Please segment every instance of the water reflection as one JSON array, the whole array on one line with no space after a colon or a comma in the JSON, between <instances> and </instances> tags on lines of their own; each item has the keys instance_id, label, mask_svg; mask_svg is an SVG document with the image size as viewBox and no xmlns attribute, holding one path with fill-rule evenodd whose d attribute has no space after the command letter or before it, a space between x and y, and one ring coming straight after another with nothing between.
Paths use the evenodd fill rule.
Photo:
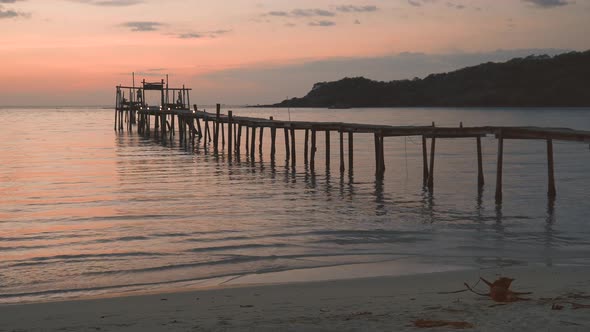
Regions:
<instances>
[{"instance_id":1,"label":"water reflection","mask_svg":"<svg viewBox=\"0 0 590 332\"><path fill-rule=\"evenodd\" d=\"M556 234L554 229L555 219L555 198L550 196L548 200L547 207L547 213L545 225L545 255L544 253L545 261L546 266L553 266L553 248L556 246L554 238Z\"/></svg>"},{"instance_id":2,"label":"water reflection","mask_svg":"<svg viewBox=\"0 0 590 332\"><path fill-rule=\"evenodd\" d=\"M375 189L374 194L376 206L376 215L380 216L383 215L387 214L386 203L386 201L384 193L384 184L383 177L378 175L375 181Z\"/></svg>"},{"instance_id":3,"label":"water reflection","mask_svg":"<svg viewBox=\"0 0 590 332\"><path fill-rule=\"evenodd\" d=\"M194 144L186 144L185 140L166 139L167 136L162 137L157 130L152 138L146 134L142 136L126 132L118 132L117 145L122 149L128 149L134 147L143 147L147 149L146 144L155 144L175 150L177 148L186 153L202 158L201 162L208 163L214 162L216 166L215 176L222 176L226 174L230 177L243 175L244 170L253 175L259 172L269 177L269 179L276 180L277 166L276 158L271 158L269 162L264 162L264 154L260 152L257 159L251 159L250 152L243 155L236 153L231 154L232 158L224 151L225 145L221 148L219 153L214 153L211 142L196 136ZM333 185L331 170L326 167L324 176L320 177L325 200L330 201L335 190L337 190L341 199L353 200L356 192L353 172L340 172L339 183L337 187ZM308 162L304 162L302 173L298 173L299 169L291 163L290 159L286 159L282 167L283 183L292 185L298 183L301 179L306 189L318 189L318 176L314 168L311 168ZM375 205L375 215L384 216L389 212L387 202L392 200L386 197L384 176L382 175L375 178L372 194ZM142 174L141 170L130 174ZM125 174L129 173L127 168ZM130 165L135 161L131 160ZM245 151L249 152L248 147ZM140 164L144 164L136 160Z\"/></svg>"},{"instance_id":4,"label":"water reflection","mask_svg":"<svg viewBox=\"0 0 590 332\"><path fill-rule=\"evenodd\" d=\"M0 132L0 148L8 156L0 166L1 189L11 195L0 195L0 206L10 207L0 211L2 294L61 290L76 287L91 289L120 285L151 285L216 276L402 258L409 260L480 267L514 264L590 264L590 224L585 222L590 212L589 204L580 204L580 197L588 196L590 154L580 155L578 147L565 144L558 149L561 173L557 172L560 191L557 201L547 202L545 192L546 159L531 145L507 146L505 196L502 206L493 205L493 187L478 192L471 143L458 141L447 145L442 141L437 150L446 162L438 164L436 197L422 187L422 156L419 150L404 152L404 141L388 140L385 177L375 178L372 136L355 135L355 173L327 172L321 143L314 168L302 161L294 168L286 162L282 136L278 134L276 159L269 158L270 145L263 145L265 154L252 161L248 152L228 156L226 151L215 154L209 137L186 142L153 132L150 137L126 132L111 134L112 113L89 112L65 117L63 113L43 112L45 127L39 128L25 115L2 112L0 116L16 116L15 126ZM385 123L393 122L399 111L366 110L350 114L350 120L362 113ZM486 168L493 179L495 144L484 139ZM399 123L414 123L417 110L411 110L411 117ZM338 165L338 153L333 153L332 165ZM429 119L440 114L432 111ZM559 119L570 113L562 111Z\"/></svg>"}]
</instances>

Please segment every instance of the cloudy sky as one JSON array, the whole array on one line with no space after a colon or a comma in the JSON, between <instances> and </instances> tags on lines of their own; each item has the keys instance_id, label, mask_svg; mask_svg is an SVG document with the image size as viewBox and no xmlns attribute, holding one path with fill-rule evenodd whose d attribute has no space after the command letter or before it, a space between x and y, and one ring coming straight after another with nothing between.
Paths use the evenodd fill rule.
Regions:
<instances>
[{"instance_id":1,"label":"cloudy sky","mask_svg":"<svg viewBox=\"0 0 590 332\"><path fill-rule=\"evenodd\" d=\"M590 50L590 0L214 0L0 0L0 105L107 105L113 102L114 85L131 83L130 73L135 71L140 79L158 80L168 73L173 84L185 84L195 89L191 100L201 103L250 104L274 102L289 97L304 95L315 82L339 79L346 76L362 76L382 80L422 77L432 72L443 72L486 61L500 61L533 53L558 53L566 50Z\"/></svg>"}]
</instances>

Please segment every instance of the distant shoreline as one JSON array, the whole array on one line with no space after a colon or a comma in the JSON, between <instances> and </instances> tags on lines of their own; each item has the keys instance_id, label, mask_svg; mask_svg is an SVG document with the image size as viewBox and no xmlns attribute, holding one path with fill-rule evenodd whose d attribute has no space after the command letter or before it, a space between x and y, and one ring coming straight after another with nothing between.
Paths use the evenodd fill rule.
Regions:
<instances>
[{"instance_id":1,"label":"distant shoreline","mask_svg":"<svg viewBox=\"0 0 590 332\"><path fill-rule=\"evenodd\" d=\"M372 80L362 77L347 77L337 81L315 83L311 89L304 97L287 99L275 104L261 106L280 107L322 107L345 108L372 107L590 107L590 94L587 88L587 80L590 75L590 51L564 53L553 57L545 55L533 55L523 58L517 58L501 63L490 62L446 73L432 74L422 79L418 78L385 82Z\"/></svg>"},{"instance_id":2,"label":"distant shoreline","mask_svg":"<svg viewBox=\"0 0 590 332\"><path fill-rule=\"evenodd\" d=\"M332 108L324 106L299 106L295 107L289 106L261 105L253 106L255 105L247 105L242 108L267 108L290 109L319 109L345 110L356 109L389 109L393 108L400 109L425 108L458 109L557 109L568 109L590 110L590 105L586 106L358 106L347 108Z\"/></svg>"}]
</instances>

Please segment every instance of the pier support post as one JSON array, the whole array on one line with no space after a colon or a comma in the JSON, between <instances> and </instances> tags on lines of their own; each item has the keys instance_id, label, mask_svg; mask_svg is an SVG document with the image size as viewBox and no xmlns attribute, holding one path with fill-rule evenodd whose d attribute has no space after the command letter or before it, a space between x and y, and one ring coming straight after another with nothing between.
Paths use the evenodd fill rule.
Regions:
<instances>
[{"instance_id":1,"label":"pier support post","mask_svg":"<svg viewBox=\"0 0 590 332\"><path fill-rule=\"evenodd\" d=\"M219 134L220 116L220 109L221 105L217 103L216 108L216 116L215 123L214 142L214 152L217 153L218 153Z\"/></svg>"},{"instance_id":2,"label":"pier support post","mask_svg":"<svg viewBox=\"0 0 590 332\"><path fill-rule=\"evenodd\" d=\"M339 140L340 146L340 171L342 174L345 170L344 155L344 133L342 129L340 129L339 132L339 136L340 142Z\"/></svg>"},{"instance_id":3,"label":"pier support post","mask_svg":"<svg viewBox=\"0 0 590 332\"><path fill-rule=\"evenodd\" d=\"M285 149L285 151L287 165L290 160L290 156L289 139L289 133L288 128L284 128Z\"/></svg>"},{"instance_id":4,"label":"pier support post","mask_svg":"<svg viewBox=\"0 0 590 332\"><path fill-rule=\"evenodd\" d=\"M117 131L118 117L118 113L120 97L121 93L120 88L120 86L117 86L116 88L116 92L115 111L115 117L114 126L114 130Z\"/></svg>"},{"instance_id":5,"label":"pier support post","mask_svg":"<svg viewBox=\"0 0 590 332\"><path fill-rule=\"evenodd\" d=\"M381 168L380 166L381 172L381 176L383 176L385 172L386 168L385 166L384 147L384 136L382 132L380 132L380 158Z\"/></svg>"},{"instance_id":6,"label":"pier support post","mask_svg":"<svg viewBox=\"0 0 590 332\"><path fill-rule=\"evenodd\" d=\"M191 143L194 150L197 134L197 132L195 124L195 118L190 117L190 126L192 135L191 136Z\"/></svg>"},{"instance_id":7,"label":"pier support post","mask_svg":"<svg viewBox=\"0 0 590 332\"><path fill-rule=\"evenodd\" d=\"M201 127L200 120L197 114L196 118L198 133L198 137L201 138L203 137L203 133ZM197 104L193 105L195 114L198 111Z\"/></svg>"},{"instance_id":8,"label":"pier support post","mask_svg":"<svg viewBox=\"0 0 590 332\"><path fill-rule=\"evenodd\" d=\"M249 155L249 150L250 150L249 146L250 138L250 129L249 125L246 125L246 130L245 137L246 137L245 141L246 155Z\"/></svg>"},{"instance_id":9,"label":"pier support post","mask_svg":"<svg viewBox=\"0 0 590 332\"><path fill-rule=\"evenodd\" d=\"M233 129L234 145L234 151L232 152L236 152L238 148L238 143L239 145L237 138L237 123L234 123L233 125ZM232 117L232 123L233 121L233 115Z\"/></svg>"},{"instance_id":10,"label":"pier support post","mask_svg":"<svg viewBox=\"0 0 590 332\"><path fill-rule=\"evenodd\" d=\"M178 115L178 132L179 140L182 141L183 139L182 123L182 119L180 115Z\"/></svg>"},{"instance_id":11,"label":"pier support post","mask_svg":"<svg viewBox=\"0 0 590 332\"><path fill-rule=\"evenodd\" d=\"M430 167L429 171L428 182L428 187L429 191L433 192L434 182L434 169L435 153L436 141L436 137L433 135L431 139Z\"/></svg>"},{"instance_id":12,"label":"pier support post","mask_svg":"<svg viewBox=\"0 0 590 332\"><path fill-rule=\"evenodd\" d=\"M262 154L263 152L263 143L264 127L261 126L260 128L259 139L259 153Z\"/></svg>"},{"instance_id":13,"label":"pier support post","mask_svg":"<svg viewBox=\"0 0 590 332\"><path fill-rule=\"evenodd\" d=\"M552 139L547 139L547 150L548 172L548 195L551 199L556 197L556 190L554 172L554 163L553 148L553 144Z\"/></svg>"},{"instance_id":14,"label":"pier support post","mask_svg":"<svg viewBox=\"0 0 590 332\"><path fill-rule=\"evenodd\" d=\"M295 134L295 128L293 127L290 128L291 138L291 162L292 166L295 166L296 164L296 153Z\"/></svg>"},{"instance_id":15,"label":"pier support post","mask_svg":"<svg viewBox=\"0 0 590 332\"><path fill-rule=\"evenodd\" d=\"M276 155L276 128L272 127L274 128L271 128L271 160L274 160Z\"/></svg>"},{"instance_id":16,"label":"pier support post","mask_svg":"<svg viewBox=\"0 0 590 332\"><path fill-rule=\"evenodd\" d=\"M502 202L502 193L503 159L503 140L504 142L503 136L501 130L498 134L498 140L497 163L496 184L496 188L495 199L497 204Z\"/></svg>"},{"instance_id":17,"label":"pier support post","mask_svg":"<svg viewBox=\"0 0 590 332\"><path fill-rule=\"evenodd\" d=\"M317 149L316 146L316 130L312 128L311 131L311 140L310 163L310 167L311 171L313 171L315 166L315 157Z\"/></svg>"},{"instance_id":18,"label":"pier support post","mask_svg":"<svg viewBox=\"0 0 590 332\"><path fill-rule=\"evenodd\" d=\"M133 111L131 109L127 112L129 113L128 118L128 129L131 133L133 126Z\"/></svg>"},{"instance_id":19,"label":"pier support post","mask_svg":"<svg viewBox=\"0 0 590 332\"><path fill-rule=\"evenodd\" d=\"M274 161L276 152L276 129L274 126L270 128L271 134L271 149L270 153L271 157L271 160ZM275 119L271 116L270 119L272 121Z\"/></svg>"},{"instance_id":20,"label":"pier support post","mask_svg":"<svg viewBox=\"0 0 590 332\"><path fill-rule=\"evenodd\" d=\"M256 144L255 146L256 140L256 127L254 126L252 126L251 147L250 153L251 161L252 162L256 161L255 160L255 152Z\"/></svg>"},{"instance_id":21,"label":"pier support post","mask_svg":"<svg viewBox=\"0 0 590 332\"><path fill-rule=\"evenodd\" d=\"M190 138L190 132L189 125L187 117L183 116L182 121L182 126L184 141L185 148L188 147L189 142Z\"/></svg>"},{"instance_id":22,"label":"pier support post","mask_svg":"<svg viewBox=\"0 0 590 332\"><path fill-rule=\"evenodd\" d=\"M325 132L325 153L326 171L329 171L330 167L330 154L331 156L330 149L330 132L331 131L327 130Z\"/></svg>"},{"instance_id":23,"label":"pier support post","mask_svg":"<svg viewBox=\"0 0 590 332\"><path fill-rule=\"evenodd\" d=\"M353 133L354 132L350 131L348 133L348 158L349 170L349 174L352 175L353 169L353 152L354 148L353 137Z\"/></svg>"},{"instance_id":24,"label":"pier support post","mask_svg":"<svg viewBox=\"0 0 590 332\"><path fill-rule=\"evenodd\" d=\"M305 129L304 148L304 163L307 164L308 164L309 160L309 129Z\"/></svg>"},{"instance_id":25,"label":"pier support post","mask_svg":"<svg viewBox=\"0 0 590 332\"><path fill-rule=\"evenodd\" d=\"M208 138L210 142L210 136L208 120L206 118L204 121L205 130L204 137L204 144L206 147L207 143Z\"/></svg>"},{"instance_id":26,"label":"pier support post","mask_svg":"<svg viewBox=\"0 0 590 332\"><path fill-rule=\"evenodd\" d=\"M171 136L175 136L175 117L173 113L171 115L171 127L170 132Z\"/></svg>"},{"instance_id":27,"label":"pier support post","mask_svg":"<svg viewBox=\"0 0 590 332\"><path fill-rule=\"evenodd\" d=\"M203 137L203 132L201 126L200 120L197 116L196 120L198 132L198 137L201 138Z\"/></svg>"},{"instance_id":28,"label":"pier support post","mask_svg":"<svg viewBox=\"0 0 590 332\"><path fill-rule=\"evenodd\" d=\"M138 133L143 134L145 133L145 118L143 113L140 113L139 110L137 115L138 119Z\"/></svg>"},{"instance_id":29,"label":"pier support post","mask_svg":"<svg viewBox=\"0 0 590 332\"><path fill-rule=\"evenodd\" d=\"M165 113L160 116L161 124L161 137L164 139L166 136L166 129L167 122Z\"/></svg>"},{"instance_id":30,"label":"pier support post","mask_svg":"<svg viewBox=\"0 0 590 332\"><path fill-rule=\"evenodd\" d=\"M188 137L189 137L190 144L192 145L194 141L194 127L193 118L189 117L186 117L187 128L189 133Z\"/></svg>"},{"instance_id":31,"label":"pier support post","mask_svg":"<svg viewBox=\"0 0 590 332\"><path fill-rule=\"evenodd\" d=\"M232 128L233 124L233 111L228 111L228 156L230 160L231 160L233 153L233 132Z\"/></svg>"},{"instance_id":32,"label":"pier support post","mask_svg":"<svg viewBox=\"0 0 590 332\"><path fill-rule=\"evenodd\" d=\"M376 175L379 179L380 178L384 175L385 168L384 159L384 138L382 133L380 132L374 132L375 149L376 171Z\"/></svg>"},{"instance_id":33,"label":"pier support post","mask_svg":"<svg viewBox=\"0 0 590 332\"><path fill-rule=\"evenodd\" d=\"M381 151L379 146L380 142L379 138L378 133L374 133L374 139L375 159L376 175L377 177L380 173L380 164L381 166L380 159L380 155L379 157L380 151Z\"/></svg>"},{"instance_id":34,"label":"pier support post","mask_svg":"<svg viewBox=\"0 0 590 332\"><path fill-rule=\"evenodd\" d=\"M221 128L221 134L222 142L221 149L223 152L225 145L225 125L222 121L220 124Z\"/></svg>"},{"instance_id":35,"label":"pier support post","mask_svg":"<svg viewBox=\"0 0 590 332\"><path fill-rule=\"evenodd\" d=\"M423 165L423 185L427 187L429 175L428 159L427 152L427 140L425 136L422 136L422 145Z\"/></svg>"},{"instance_id":36,"label":"pier support post","mask_svg":"<svg viewBox=\"0 0 590 332\"><path fill-rule=\"evenodd\" d=\"M179 116L178 119L178 135L180 138L181 143L185 143L186 141L186 119L183 115L183 117Z\"/></svg>"},{"instance_id":37,"label":"pier support post","mask_svg":"<svg viewBox=\"0 0 590 332\"><path fill-rule=\"evenodd\" d=\"M478 188L480 188L481 189L484 185L485 181L484 180L483 163L482 154L481 137L477 137L477 152L478 172Z\"/></svg>"},{"instance_id":38,"label":"pier support post","mask_svg":"<svg viewBox=\"0 0 590 332\"><path fill-rule=\"evenodd\" d=\"M241 152L241 144L242 138L241 140L242 134L242 124L238 124L237 134L236 151L237 155L239 156Z\"/></svg>"}]
</instances>

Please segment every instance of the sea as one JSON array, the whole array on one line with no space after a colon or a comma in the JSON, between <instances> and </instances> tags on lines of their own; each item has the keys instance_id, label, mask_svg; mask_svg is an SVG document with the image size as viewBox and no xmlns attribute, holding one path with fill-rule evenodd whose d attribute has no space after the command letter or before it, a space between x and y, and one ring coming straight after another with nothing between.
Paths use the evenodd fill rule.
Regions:
<instances>
[{"instance_id":1,"label":"sea","mask_svg":"<svg viewBox=\"0 0 590 332\"><path fill-rule=\"evenodd\" d=\"M340 172L338 133L331 133L331 167L326 169L324 135L319 131L315 172L311 172L303 157L303 132L297 132L297 166L286 164L282 131L278 131L276 161L270 161L270 132L264 132L263 154L250 161L242 145L240 158L228 158L227 151L216 156L203 140L193 146L182 146L176 137L173 141L113 130L114 110L110 107L1 107L0 116L0 303L20 303L189 289L279 274L303 281L311 274L332 278L335 270L340 278L396 273L408 274L456 269L480 269L524 266L590 265L590 148L588 143L554 142L557 196L554 201L547 198L547 165L546 142L531 140L506 140L504 146L504 195L502 205L494 201L498 141L493 137L482 138L485 186L478 191L476 142L474 138L437 139L433 193L423 188L421 137L387 137L384 141L386 171L382 180L375 177L374 136L360 133L354 136L354 172ZM304 121L330 121L398 125L476 126L489 125L557 127L590 130L590 108L453 108L265 109L223 106L222 111L233 110L233 115Z\"/></svg>"}]
</instances>

